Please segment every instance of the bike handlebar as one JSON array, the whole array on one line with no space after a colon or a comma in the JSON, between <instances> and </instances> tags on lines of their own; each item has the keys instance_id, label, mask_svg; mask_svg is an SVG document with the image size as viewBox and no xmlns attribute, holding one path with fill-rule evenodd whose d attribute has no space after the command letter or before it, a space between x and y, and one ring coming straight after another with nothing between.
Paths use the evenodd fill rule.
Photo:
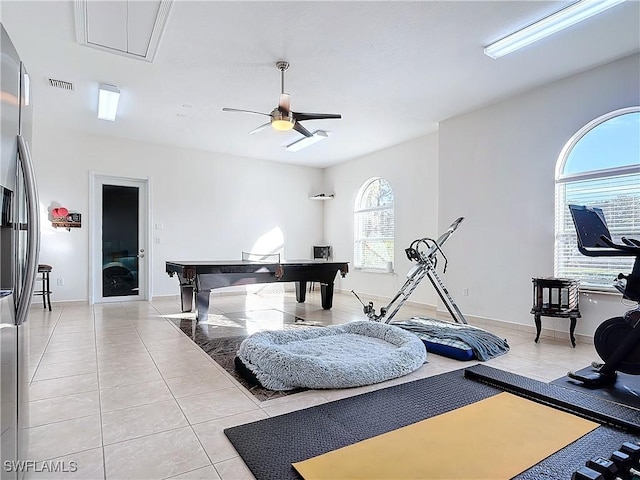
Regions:
<instances>
[{"instance_id":1,"label":"bike handlebar","mask_svg":"<svg viewBox=\"0 0 640 480\"><path fill-rule=\"evenodd\" d=\"M622 240L624 244L618 244L614 242L609 238L601 234L600 239L611 248L618 250L625 256L640 256L640 242L635 239L628 239L623 237Z\"/></svg>"}]
</instances>

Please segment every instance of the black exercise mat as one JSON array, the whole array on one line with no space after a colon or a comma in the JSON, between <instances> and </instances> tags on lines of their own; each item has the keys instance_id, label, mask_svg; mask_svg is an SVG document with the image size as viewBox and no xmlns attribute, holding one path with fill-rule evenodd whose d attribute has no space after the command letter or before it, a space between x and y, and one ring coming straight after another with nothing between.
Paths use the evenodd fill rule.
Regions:
<instances>
[{"instance_id":1,"label":"black exercise mat","mask_svg":"<svg viewBox=\"0 0 640 480\"><path fill-rule=\"evenodd\" d=\"M300 479L291 464L385 433L484 399L501 392L498 388L463 378L464 369L395 386L244 425L228 428L224 432L257 479ZM517 477L529 480L567 478L590 458L598 455L609 456L623 441L640 439L623 432L607 427L600 427ZM469 439L461 439L461 461L464 461L465 444L470 445Z\"/></svg>"},{"instance_id":2,"label":"black exercise mat","mask_svg":"<svg viewBox=\"0 0 640 480\"><path fill-rule=\"evenodd\" d=\"M640 411L621 404L608 401L598 397L586 394L578 390L567 389L556 385L546 383L479 364L465 369L464 376L468 378L530 399L539 403L545 404L597 422L605 424L640 435Z\"/></svg>"},{"instance_id":3,"label":"black exercise mat","mask_svg":"<svg viewBox=\"0 0 640 480\"><path fill-rule=\"evenodd\" d=\"M578 391L582 393L640 410L640 376L627 374L619 372L615 384L607 387L599 388L589 388L584 386L579 382L573 380L566 376L554 380L550 383L561 387ZM579 374L585 374L593 371L592 367L586 367L575 372Z\"/></svg>"}]
</instances>

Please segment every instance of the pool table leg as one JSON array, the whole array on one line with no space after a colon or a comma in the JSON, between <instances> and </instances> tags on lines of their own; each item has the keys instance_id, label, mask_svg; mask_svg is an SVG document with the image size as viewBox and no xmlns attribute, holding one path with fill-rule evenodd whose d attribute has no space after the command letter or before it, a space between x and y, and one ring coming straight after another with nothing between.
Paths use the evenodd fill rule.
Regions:
<instances>
[{"instance_id":1,"label":"pool table leg","mask_svg":"<svg viewBox=\"0 0 640 480\"><path fill-rule=\"evenodd\" d=\"M193 295L194 289L193 285L185 284L187 285L180 285L181 297L181 306L182 312L191 312L193 307Z\"/></svg>"},{"instance_id":2,"label":"pool table leg","mask_svg":"<svg viewBox=\"0 0 640 480\"><path fill-rule=\"evenodd\" d=\"M208 315L210 296L210 290L206 290L202 291L198 291L196 294L196 317L197 321L205 321L208 319Z\"/></svg>"},{"instance_id":3,"label":"pool table leg","mask_svg":"<svg viewBox=\"0 0 640 480\"><path fill-rule=\"evenodd\" d=\"M327 284L321 284L321 295L322 305L323 309L332 309L332 304L334 288L334 282Z\"/></svg>"},{"instance_id":4,"label":"pool table leg","mask_svg":"<svg viewBox=\"0 0 640 480\"><path fill-rule=\"evenodd\" d=\"M295 283L296 287L296 299L298 303L304 303L306 299L306 286L307 282L305 281L298 281Z\"/></svg>"}]
</instances>

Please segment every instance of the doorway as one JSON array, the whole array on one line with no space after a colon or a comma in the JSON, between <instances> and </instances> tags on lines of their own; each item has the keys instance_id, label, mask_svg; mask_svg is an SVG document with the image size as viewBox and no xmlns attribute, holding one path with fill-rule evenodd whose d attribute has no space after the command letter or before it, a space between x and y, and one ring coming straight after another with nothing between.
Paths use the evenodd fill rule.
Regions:
<instances>
[{"instance_id":1,"label":"doorway","mask_svg":"<svg viewBox=\"0 0 640 480\"><path fill-rule=\"evenodd\" d=\"M93 174L91 184L92 190L90 197L92 202L91 257L90 281L91 285L90 300L91 304L121 301L146 300L150 299L150 293L149 218L149 180Z\"/></svg>"}]
</instances>

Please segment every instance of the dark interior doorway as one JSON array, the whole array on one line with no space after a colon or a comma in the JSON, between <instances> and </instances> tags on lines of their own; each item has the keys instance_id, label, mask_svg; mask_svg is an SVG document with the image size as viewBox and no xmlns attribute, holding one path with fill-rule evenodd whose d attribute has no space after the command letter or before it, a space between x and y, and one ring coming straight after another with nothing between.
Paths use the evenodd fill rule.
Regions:
<instances>
[{"instance_id":1,"label":"dark interior doorway","mask_svg":"<svg viewBox=\"0 0 640 480\"><path fill-rule=\"evenodd\" d=\"M138 275L139 269L139 188L137 187L104 184L102 190L102 291L103 297L139 295Z\"/></svg>"}]
</instances>

